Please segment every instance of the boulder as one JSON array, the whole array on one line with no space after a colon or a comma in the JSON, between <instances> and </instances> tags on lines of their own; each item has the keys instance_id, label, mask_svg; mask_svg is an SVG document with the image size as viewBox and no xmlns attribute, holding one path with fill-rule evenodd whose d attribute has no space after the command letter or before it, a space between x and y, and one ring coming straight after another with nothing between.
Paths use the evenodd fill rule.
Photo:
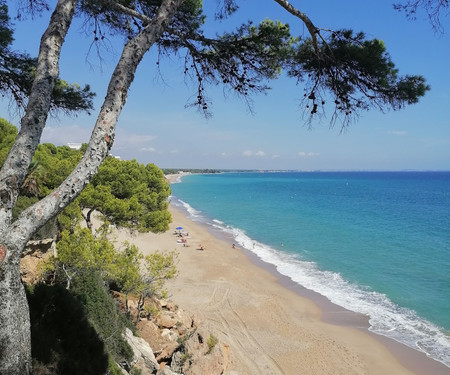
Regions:
<instances>
[{"instance_id":1,"label":"boulder","mask_svg":"<svg viewBox=\"0 0 450 375\"><path fill-rule=\"evenodd\" d=\"M157 321L158 325L162 328L173 328L177 323L177 319L176 319L172 316L168 314L162 314L158 317Z\"/></svg>"},{"instance_id":2,"label":"boulder","mask_svg":"<svg viewBox=\"0 0 450 375\"><path fill-rule=\"evenodd\" d=\"M176 316L178 320L179 321L183 324L182 325L188 328L190 328L194 327L194 322L191 316L182 310L180 309L176 312Z\"/></svg>"},{"instance_id":3,"label":"boulder","mask_svg":"<svg viewBox=\"0 0 450 375\"><path fill-rule=\"evenodd\" d=\"M130 329L126 328L123 335L126 340L133 350L134 356L132 365L137 364L142 371L143 375L144 375L144 369L151 372L148 374L154 374L159 369L159 365L149 344L143 339L139 337L134 336Z\"/></svg>"},{"instance_id":4,"label":"boulder","mask_svg":"<svg viewBox=\"0 0 450 375\"><path fill-rule=\"evenodd\" d=\"M177 333L170 330L166 328L161 331L161 336L168 339L168 340L173 342L177 342L178 338L180 337Z\"/></svg>"},{"instance_id":5,"label":"boulder","mask_svg":"<svg viewBox=\"0 0 450 375\"><path fill-rule=\"evenodd\" d=\"M159 362L166 362L170 360L174 352L178 349L179 345L179 344L175 342L165 345L164 347L158 355L156 359L158 363Z\"/></svg>"}]
</instances>

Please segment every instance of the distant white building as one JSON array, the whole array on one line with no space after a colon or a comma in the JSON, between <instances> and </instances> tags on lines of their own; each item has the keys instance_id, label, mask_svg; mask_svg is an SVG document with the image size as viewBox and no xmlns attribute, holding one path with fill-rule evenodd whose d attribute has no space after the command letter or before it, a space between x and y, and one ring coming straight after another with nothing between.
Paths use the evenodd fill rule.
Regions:
<instances>
[{"instance_id":1,"label":"distant white building","mask_svg":"<svg viewBox=\"0 0 450 375\"><path fill-rule=\"evenodd\" d=\"M80 150L82 145L82 143L68 143L68 145L67 143L68 147L74 150Z\"/></svg>"}]
</instances>

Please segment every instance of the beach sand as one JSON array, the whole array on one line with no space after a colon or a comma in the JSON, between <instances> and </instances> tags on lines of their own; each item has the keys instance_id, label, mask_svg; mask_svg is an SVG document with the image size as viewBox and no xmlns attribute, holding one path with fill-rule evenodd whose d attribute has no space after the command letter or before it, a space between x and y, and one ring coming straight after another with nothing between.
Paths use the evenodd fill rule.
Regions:
<instances>
[{"instance_id":1,"label":"beach sand","mask_svg":"<svg viewBox=\"0 0 450 375\"><path fill-rule=\"evenodd\" d=\"M206 227L190 220L185 214L174 207L170 207L173 219L169 232L158 234L140 234L130 235L124 229L118 232L118 241L126 240L137 245L144 254L159 250L176 250L179 254L179 277L167 283L170 299L187 312L194 315L199 323L219 339L219 343L225 351L231 353L227 359L226 368L228 374L321 374L345 375L358 374L389 375L405 374L424 374L431 375L450 374L450 369L418 352L384 338L371 334L367 330L367 319L333 305L315 294L291 283L266 265L241 249L232 247L231 239L219 238ZM178 225L189 233L189 248L177 243L178 237L173 233ZM204 245L206 250L198 250L198 244Z\"/></svg>"}]
</instances>

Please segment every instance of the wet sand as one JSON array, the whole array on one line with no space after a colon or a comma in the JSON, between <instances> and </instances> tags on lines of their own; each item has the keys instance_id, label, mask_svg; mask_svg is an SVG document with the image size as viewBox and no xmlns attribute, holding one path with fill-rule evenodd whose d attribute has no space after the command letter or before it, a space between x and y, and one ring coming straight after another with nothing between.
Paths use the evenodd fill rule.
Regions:
<instances>
[{"instance_id":1,"label":"wet sand","mask_svg":"<svg viewBox=\"0 0 450 375\"><path fill-rule=\"evenodd\" d=\"M232 247L232 240L190 220L185 213L170 207L173 219L168 232L161 234L140 234L130 235L125 229L118 232L118 242L126 240L137 245L144 254L159 250L176 250L179 254L179 276L167 284L170 298L183 309L196 316L197 320L219 339L219 343L232 351L232 358L226 365L228 374L326 374L341 375L362 374L385 375L415 374L440 375L450 374L450 368L428 358L423 354L383 337L372 334L367 330L368 322L365 316L348 311L333 304L323 297L294 283L288 278L278 274L274 268L242 249ZM179 226L189 233L188 248L178 243L179 238L174 233ZM198 250L201 243L206 250Z\"/></svg>"}]
</instances>

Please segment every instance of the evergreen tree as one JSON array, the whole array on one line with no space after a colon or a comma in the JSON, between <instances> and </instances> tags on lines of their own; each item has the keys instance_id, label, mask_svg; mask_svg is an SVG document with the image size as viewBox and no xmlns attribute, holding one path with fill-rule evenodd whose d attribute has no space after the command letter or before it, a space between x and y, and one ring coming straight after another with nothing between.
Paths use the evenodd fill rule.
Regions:
<instances>
[{"instance_id":1,"label":"evergreen tree","mask_svg":"<svg viewBox=\"0 0 450 375\"><path fill-rule=\"evenodd\" d=\"M330 31L317 27L309 17L285 0L273 0L304 24L309 34L309 38L295 37L285 23L266 20L257 25L248 23L220 35L208 38L203 31L204 17L201 0L57 0L49 24L41 39L40 49L33 73L33 84L27 94L26 108L19 133L0 172L0 373L5 374L31 374L31 361L29 312L24 290L20 280L19 259L27 241L36 231L73 201L90 181L113 145L116 125L138 66L149 49L155 46L163 54L185 54L185 73L195 78L196 99L193 104L208 114L207 86L221 84L246 98L249 94L267 91L269 80L277 78L284 69L292 78L301 82L305 90L304 108L313 118L329 105L333 107L333 122L341 116L345 127L358 111L374 107L399 109L408 104L416 103L428 89L423 76L400 76L381 41L367 39L363 33L346 30ZM49 113L55 103L53 94L59 83L59 57L69 28L76 13L87 17L94 29L94 42L100 42L104 36L104 30L126 36L126 43L112 75L87 148L81 160L65 180L47 196L25 210L13 222L13 210L37 148ZM238 1L224 0L218 18L229 17L236 9ZM33 11L49 8L46 0L31 0L24 3ZM26 69L18 68L19 74ZM6 40L10 38L6 29Z\"/></svg>"},{"instance_id":2,"label":"evergreen tree","mask_svg":"<svg viewBox=\"0 0 450 375\"><path fill-rule=\"evenodd\" d=\"M8 7L5 0L0 0L0 91L3 95L7 95L11 96L19 108L25 108L31 91L36 69L37 59L33 58L26 54L11 50L10 46L14 40L13 35L13 31L8 13ZM67 114L74 113L81 110L88 112L93 109L93 105L92 101L95 94L90 91L89 84L82 88L77 84L70 84L64 80L57 78L51 96L51 103L50 110L55 111L60 110Z\"/></svg>"}]
</instances>

